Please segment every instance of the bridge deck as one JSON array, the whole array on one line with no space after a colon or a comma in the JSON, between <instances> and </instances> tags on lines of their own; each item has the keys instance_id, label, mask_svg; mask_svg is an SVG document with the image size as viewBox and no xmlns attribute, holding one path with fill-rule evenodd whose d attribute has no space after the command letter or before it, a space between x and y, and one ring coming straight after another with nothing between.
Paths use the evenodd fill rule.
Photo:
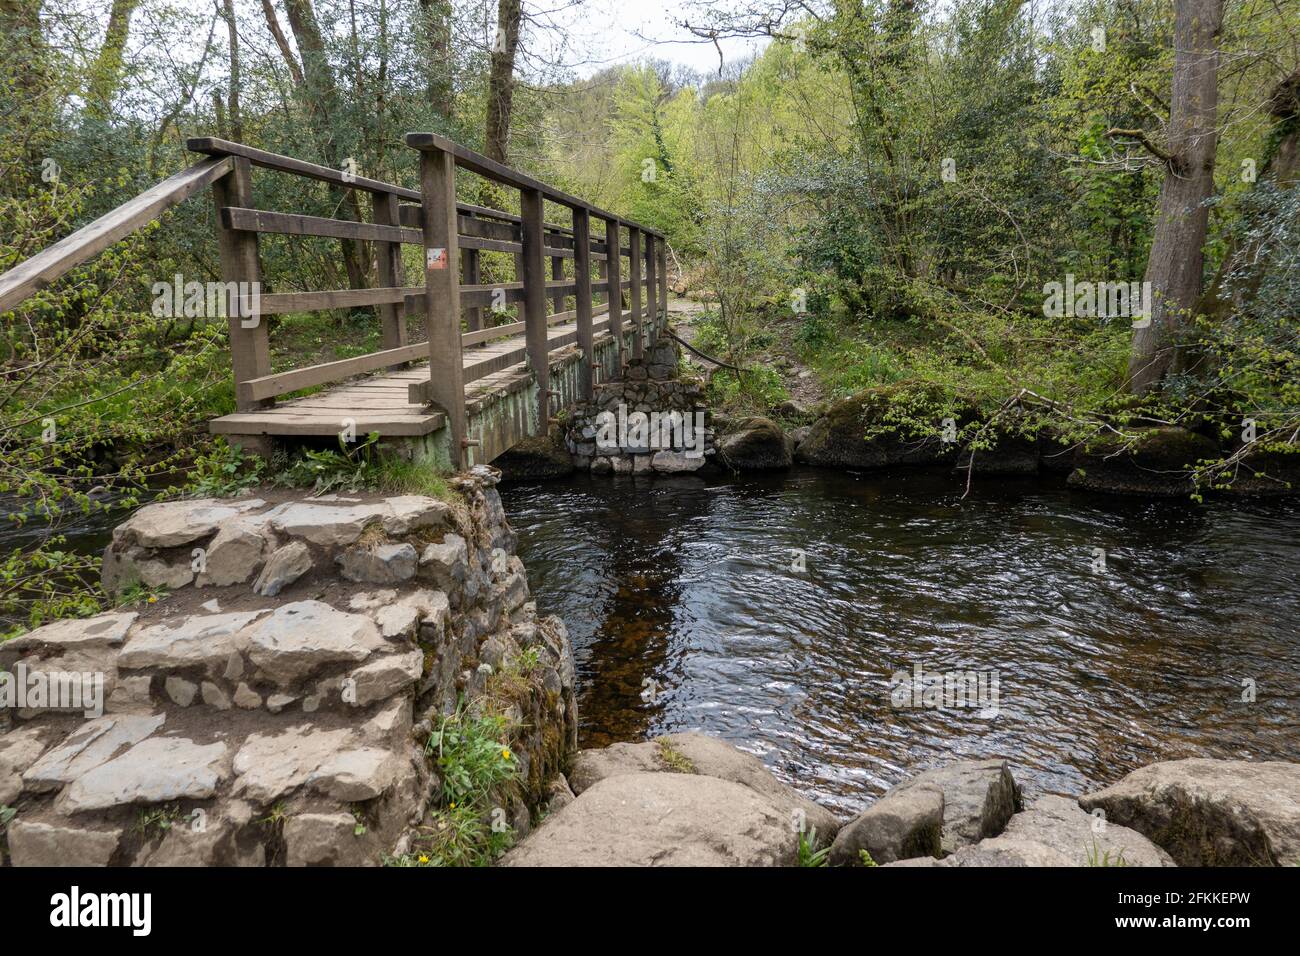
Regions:
<instances>
[{"instance_id":1,"label":"bridge deck","mask_svg":"<svg viewBox=\"0 0 1300 956\"><path fill-rule=\"evenodd\" d=\"M359 437L376 431L382 436L421 436L443 428L446 416L426 405L410 403L407 387L429 379L427 363L417 363L397 371L352 379L312 394L259 411L230 414L211 421L210 430L216 434L255 436L297 436L334 435L340 431L343 419L352 419ZM467 376L466 399L471 403L518 376L526 367L526 347L523 333L464 348L463 361ZM574 319L549 326L548 336L552 352L576 341L577 323ZM607 320L594 323L596 343L608 340ZM596 312L606 311L597 305Z\"/></svg>"}]
</instances>

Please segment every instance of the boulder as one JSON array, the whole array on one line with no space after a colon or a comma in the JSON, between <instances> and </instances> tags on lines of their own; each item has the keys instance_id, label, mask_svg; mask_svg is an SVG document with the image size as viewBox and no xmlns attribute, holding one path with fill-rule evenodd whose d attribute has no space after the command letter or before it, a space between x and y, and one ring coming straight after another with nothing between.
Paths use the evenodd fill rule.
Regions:
<instances>
[{"instance_id":1,"label":"boulder","mask_svg":"<svg viewBox=\"0 0 1300 956\"><path fill-rule=\"evenodd\" d=\"M430 580L436 588L449 595L463 586L468 574L468 549L466 540L460 534L447 533L440 542L428 544L419 558L418 574L420 578Z\"/></svg>"},{"instance_id":2,"label":"boulder","mask_svg":"<svg viewBox=\"0 0 1300 956\"><path fill-rule=\"evenodd\" d=\"M1256 444L1240 460L1240 464L1224 477L1222 490L1229 494L1247 496L1279 497L1300 494L1300 447L1293 444L1284 449L1263 450Z\"/></svg>"},{"instance_id":3,"label":"boulder","mask_svg":"<svg viewBox=\"0 0 1300 956\"><path fill-rule=\"evenodd\" d=\"M417 649L404 654L384 655L351 673L355 695L355 706L367 707L372 703L389 698L414 684L421 676L425 652Z\"/></svg>"},{"instance_id":4,"label":"boulder","mask_svg":"<svg viewBox=\"0 0 1300 956\"><path fill-rule=\"evenodd\" d=\"M584 791L501 859L504 866L576 867L593 866L769 866L794 865L798 857L798 835L786 810L746 786L714 777L683 773L636 773L612 775Z\"/></svg>"},{"instance_id":5,"label":"boulder","mask_svg":"<svg viewBox=\"0 0 1300 956\"><path fill-rule=\"evenodd\" d=\"M23 790L22 774L40 757L46 746L44 738L48 735L42 728L30 726L15 730L11 730L0 736L0 806L12 804Z\"/></svg>"},{"instance_id":6,"label":"boulder","mask_svg":"<svg viewBox=\"0 0 1300 956\"><path fill-rule=\"evenodd\" d=\"M1152 764L1132 772L1109 787L1079 799L1084 810L1102 810L1109 825L1117 825L1138 831L1169 853L1179 866L1300 866L1300 764L1276 761L1263 762L1193 758Z\"/></svg>"},{"instance_id":7,"label":"boulder","mask_svg":"<svg viewBox=\"0 0 1300 956\"><path fill-rule=\"evenodd\" d=\"M1094 816L1084 811L1074 799L1055 795L1041 795L1032 800L1023 811L1013 815L1001 836L980 845L995 844L1002 840L1016 840L1043 844L1070 858L1072 866L1170 867L1175 865L1170 855L1138 832Z\"/></svg>"},{"instance_id":8,"label":"boulder","mask_svg":"<svg viewBox=\"0 0 1300 956\"><path fill-rule=\"evenodd\" d=\"M796 457L799 461L817 466L859 469L868 469L901 465L925 465L934 463L951 453L953 446L943 444L938 436L908 436L893 430L867 439L868 430L882 419L896 393L890 389L875 389L866 391L833 404L824 415L815 421L804 440L797 447Z\"/></svg>"},{"instance_id":9,"label":"boulder","mask_svg":"<svg viewBox=\"0 0 1300 956\"><path fill-rule=\"evenodd\" d=\"M701 454L693 455L684 451L662 450L654 453L651 457L651 466L654 471L666 474L673 474L690 473L698 470L706 464L706 458Z\"/></svg>"},{"instance_id":10,"label":"boulder","mask_svg":"<svg viewBox=\"0 0 1300 956\"><path fill-rule=\"evenodd\" d=\"M617 743L605 748L583 750L574 756L568 781L574 793L580 795L602 780L622 774L648 772L681 772L714 777L743 785L785 811L785 817L796 831L815 828L820 842L829 841L840 827L841 821L827 809L803 797L790 787L778 780L758 758L715 738L693 732L662 736L642 743Z\"/></svg>"},{"instance_id":11,"label":"boulder","mask_svg":"<svg viewBox=\"0 0 1300 956\"><path fill-rule=\"evenodd\" d=\"M357 834L357 820L349 813L301 813L290 816L283 827L288 866L358 866L375 862L370 858L369 843Z\"/></svg>"},{"instance_id":12,"label":"boulder","mask_svg":"<svg viewBox=\"0 0 1300 956\"><path fill-rule=\"evenodd\" d=\"M1004 434L998 436L992 447L973 450L966 448L959 452L954 470L965 475L969 471L975 475L990 476L1036 475L1039 468L1039 439L1035 436L1008 435Z\"/></svg>"},{"instance_id":13,"label":"boulder","mask_svg":"<svg viewBox=\"0 0 1300 956\"><path fill-rule=\"evenodd\" d=\"M940 841L944 818L944 796L942 790L932 786L914 786L903 790L892 790L840 829L834 839L828 861L833 866L851 866L860 864L862 851L866 850L874 863L881 865L903 859L925 856L937 858L940 852Z\"/></svg>"},{"instance_id":14,"label":"boulder","mask_svg":"<svg viewBox=\"0 0 1300 956\"><path fill-rule=\"evenodd\" d=\"M1196 489L1190 471L1198 461L1217 459L1220 455L1218 445L1207 437L1180 427L1162 426L1135 430L1137 436L1131 444L1118 436L1101 439L1077 450L1068 483L1071 487L1107 493L1176 497L1190 495Z\"/></svg>"},{"instance_id":15,"label":"boulder","mask_svg":"<svg viewBox=\"0 0 1300 956\"><path fill-rule=\"evenodd\" d=\"M312 568L313 564L310 551L302 541L294 541L275 550L270 557L254 584L254 593L266 597L274 597Z\"/></svg>"},{"instance_id":16,"label":"boulder","mask_svg":"<svg viewBox=\"0 0 1300 956\"><path fill-rule=\"evenodd\" d=\"M362 503L332 503L318 500L310 502L302 501L285 503L272 509L265 516L272 528L291 537L300 538L312 544L329 547L352 545L371 525L382 524L384 517L391 517L392 513L386 502Z\"/></svg>"},{"instance_id":17,"label":"boulder","mask_svg":"<svg viewBox=\"0 0 1300 956\"><path fill-rule=\"evenodd\" d=\"M754 471L787 468L792 464L792 455L783 431L779 426L767 418L753 417L737 422L730 433L724 438L718 448L719 455L725 464L738 471Z\"/></svg>"},{"instance_id":18,"label":"boulder","mask_svg":"<svg viewBox=\"0 0 1300 956\"><path fill-rule=\"evenodd\" d=\"M960 761L924 772L905 781L889 791L889 795L901 794L915 788L935 788L943 792L943 823L941 846L943 854L951 854L961 848L1000 834L1019 805L1018 790L1006 761L1001 758L979 761Z\"/></svg>"}]
</instances>

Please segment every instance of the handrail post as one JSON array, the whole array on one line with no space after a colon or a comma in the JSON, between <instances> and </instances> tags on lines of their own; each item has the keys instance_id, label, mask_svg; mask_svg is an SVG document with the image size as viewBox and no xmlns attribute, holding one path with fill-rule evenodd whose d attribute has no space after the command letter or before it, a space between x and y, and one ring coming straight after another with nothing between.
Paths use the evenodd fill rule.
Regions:
<instances>
[{"instance_id":1,"label":"handrail post","mask_svg":"<svg viewBox=\"0 0 1300 956\"><path fill-rule=\"evenodd\" d=\"M666 237L662 237L657 244L659 267L658 273L660 290L659 303L662 313L659 319L661 331L667 331L668 302L669 293L667 259L667 242Z\"/></svg>"},{"instance_id":2,"label":"handrail post","mask_svg":"<svg viewBox=\"0 0 1300 956\"><path fill-rule=\"evenodd\" d=\"M629 306L631 310L634 340L633 345L633 358L642 359L644 352L642 303L642 272L641 231L633 226L629 226L629 267L631 287Z\"/></svg>"},{"instance_id":3,"label":"handrail post","mask_svg":"<svg viewBox=\"0 0 1300 956\"><path fill-rule=\"evenodd\" d=\"M217 221L222 277L225 283L237 283L236 289L257 288L260 296L260 268L257 233L228 228L224 225L221 210L226 207L251 207L251 163L243 157L235 157L232 170L214 182L212 188ZM241 412L267 407L274 401L253 399L246 383L270 373L269 340L267 326L261 315L246 315L248 305L241 294L236 296L237 308L232 316L227 296L227 314L237 410Z\"/></svg>"},{"instance_id":4,"label":"handrail post","mask_svg":"<svg viewBox=\"0 0 1300 956\"><path fill-rule=\"evenodd\" d=\"M376 242L377 276L380 287L396 288L403 287L405 283L400 242ZM405 303L388 303L380 306L380 313L383 349L397 348L406 345L408 340L405 318ZM373 193L372 197L373 205L373 218L376 225L400 226L399 198L391 193ZM401 364L389 367L395 369L401 368Z\"/></svg>"},{"instance_id":5,"label":"handrail post","mask_svg":"<svg viewBox=\"0 0 1300 956\"><path fill-rule=\"evenodd\" d=\"M622 280L620 228L618 219L608 218L604 220L606 225L607 265L607 276L609 329L615 345L615 378L621 377L624 352L622 329Z\"/></svg>"},{"instance_id":6,"label":"handrail post","mask_svg":"<svg viewBox=\"0 0 1300 956\"><path fill-rule=\"evenodd\" d=\"M467 431L460 324L457 208L455 188L455 163L453 153L434 147L421 150L422 217L426 295L425 309L429 357L429 397L445 411L450 435L450 457L453 467L463 470L468 464Z\"/></svg>"},{"instance_id":7,"label":"handrail post","mask_svg":"<svg viewBox=\"0 0 1300 956\"><path fill-rule=\"evenodd\" d=\"M647 305L646 314L648 319L647 328L648 344L653 345L657 338L657 298L658 284L656 278L657 261L655 252L657 245L654 234L647 232L645 238L646 289Z\"/></svg>"},{"instance_id":8,"label":"handrail post","mask_svg":"<svg viewBox=\"0 0 1300 956\"><path fill-rule=\"evenodd\" d=\"M463 285L476 285L481 283L481 266L480 251L476 249L465 248L461 253L463 269ZM466 309L466 316L467 330L471 332L480 330L483 326L483 310L481 306L471 306ZM475 214L471 211L465 213L466 218L474 218Z\"/></svg>"},{"instance_id":9,"label":"handrail post","mask_svg":"<svg viewBox=\"0 0 1300 956\"><path fill-rule=\"evenodd\" d=\"M592 308L592 291L590 269L590 212L584 207L574 207L573 220L575 291L575 306L578 342L581 352L579 371L579 389L583 400L591 400L593 393L593 368L594 358Z\"/></svg>"},{"instance_id":10,"label":"handrail post","mask_svg":"<svg viewBox=\"0 0 1300 956\"><path fill-rule=\"evenodd\" d=\"M532 434L540 437L548 433L550 413L549 351L544 264L544 204L542 191L535 189L521 188L522 244L525 337L528 362L534 374L537 390L537 422Z\"/></svg>"}]
</instances>

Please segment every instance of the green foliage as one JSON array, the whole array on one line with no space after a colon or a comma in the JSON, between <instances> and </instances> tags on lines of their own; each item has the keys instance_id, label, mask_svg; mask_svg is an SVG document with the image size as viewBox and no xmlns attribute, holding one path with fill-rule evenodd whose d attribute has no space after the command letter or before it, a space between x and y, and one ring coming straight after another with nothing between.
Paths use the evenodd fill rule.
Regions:
<instances>
[{"instance_id":1,"label":"green foliage","mask_svg":"<svg viewBox=\"0 0 1300 956\"><path fill-rule=\"evenodd\" d=\"M826 866L831 847L828 845L817 850L816 846L817 842L816 828L812 827L807 833L800 831L798 841L798 866L803 867L821 868Z\"/></svg>"},{"instance_id":2,"label":"green foliage","mask_svg":"<svg viewBox=\"0 0 1300 956\"><path fill-rule=\"evenodd\" d=\"M878 865L873 859L870 854L866 849L861 849L859 852L859 865L865 867L877 867Z\"/></svg>"},{"instance_id":3,"label":"green foliage","mask_svg":"<svg viewBox=\"0 0 1300 956\"><path fill-rule=\"evenodd\" d=\"M1086 849L1087 859L1087 866L1092 867L1125 867L1129 865L1124 856L1123 849L1115 851L1109 848L1103 850L1095 841Z\"/></svg>"},{"instance_id":4,"label":"green foliage","mask_svg":"<svg viewBox=\"0 0 1300 956\"><path fill-rule=\"evenodd\" d=\"M503 741L506 729L505 719L495 715L472 718L463 709L443 718L438 728L432 731L426 745L426 754L434 757L441 777L443 798L451 805L471 804L486 799L489 794L512 779L518 771L517 762Z\"/></svg>"}]
</instances>

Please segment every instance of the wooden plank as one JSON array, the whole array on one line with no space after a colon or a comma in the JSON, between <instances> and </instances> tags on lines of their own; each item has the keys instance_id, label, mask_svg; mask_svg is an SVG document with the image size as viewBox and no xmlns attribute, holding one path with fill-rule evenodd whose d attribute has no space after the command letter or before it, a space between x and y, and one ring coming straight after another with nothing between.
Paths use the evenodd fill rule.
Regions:
<instances>
[{"instance_id":1,"label":"wooden plank","mask_svg":"<svg viewBox=\"0 0 1300 956\"><path fill-rule=\"evenodd\" d=\"M266 405L264 398L253 395L248 382L271 373L267 325L260 313L255 316L227 315L237 410L246 412ZM251 287L260 288L260 269L257 234L232 229L218 217L218 240L223 281L249 283ZM241 205L251 199L251 168L247 159L235 158L229 173L214 183L212 192L215 208L219 210L229 205Z\"/></svg>"},{"instance_id":2,"label":"wooden plank","mask_svg":"<svg viewBox=\"0 0 1300 956\"><path fill-rule=\"evenodd\" d=\"M459 242L461 249L462 285L479 285L481 277L480 247L474 243L497 242L496 240L487 240L470 237L460 237ZM483 328L483 310L481 306L470 305L465 309L467 329L472 333ZM512 243L501 243L501 245L515 245ZM462 338L462 345L467 344Z\"/></svg>"},{"instance_id":3,"label":"wooden plank","mask_svg":"<svg viewBox=\"0 0 1300 956\"><path fill-rule=\"evenodd\" d=\"M657 295L658 285L656 279L657 258L655 253L656 243L655 237L651 234L646 234L645 239L646 292L647 302L646 314L651 318L647 325L648 344L653 344L655 339L656 323L654 318L657 313Z\"/></svg>"},{"instance_id":4,"label":"wooden plank","mask_svg":"<svg viewBox=\"0 0 1300 956\"><path fill-rule=\"evenodd\" d=\"M533 435L545 435L549 427L550 398L549 389L549 348L547 335L544 268L544 242L543 193L540 189L526 188L521 191L523 249L522 262L525 297L524 302L525 339L528 360L535 377L538 393L538 412Z\"/></svg>"},{"instance_id":5,"label":"wooden plank","mask_svg":"<svg viewBox=\"0 0 1300 956\"><path fill-rule=\"evenodd\" d=\"M208 428L213 434L250 435L312 436L332 435L341 432L343 418L352 419L359 437L375 431L385 436L418 436L431 433L443 427L446 419L440 412L421 416L380 413L373 414L363 413L330 417L285 414L272 411L261 415L251 413L227 416L213 420Z\"/></svg>"},{"instance_id":6,"label":"wooden plank","mask_svg":"<svg viewBox=\"0 0 1300 956\"><path fill-rule=\"evenodd\" d=\"M457 272L458 254L458 217L455 189L456 166L453 155L444 151L421 152L421 179L423 199L426 290L425 310L429 356L429 398L447 413L450 432L450 454L456 469L463 469L467 464L467 426L464 402L464 373L460 327L460 284Z\"/></svg>"},{"instance_id":7,"label":"wooden plank","mask_svg":"<svg viewBox=\"0 0 1300 956\"><path fill-rule=\"evenodd\" d=\"M659 285L659 307L661 311L658 321L660 330L666 329L667 323L669 288L668 283L667 260L667 240L662 238L656 245L659 261L658 277Z\"/></svg>"},{"instance_id":8,"label":"wooden plank","mask_svg":"<svg viewBox=\"0 0 1300 956\"><path fill-rule=\"evenodd\" d=\"M528 192L540 192L545 199L571 208L587 208L591 214L604 218L612 218L611 214L569 194L463 146L438 134L429 132L413 132L406 135L407 145L419 150L441 150L453 154L457 165L502 184ZM638 223L627 223L642 229Z\"/></svg>"},{"instance_id":9,"label":"wooden plank","mask_svg":"<svg viewBox=\"0 0 1300 956\"><path fill-rule=\"evenodd\" d=\"M69 271L98 254L114 243L160 217L164 212L229 174L234 167L234 161L227 157L204 160L166 179L0 275L0 313L9 311L36 292L46 288Z\"/></svg>"},{"instance_id":10,"label":"wooden plank","mask_svg":"<svg viewBox=\"0 0 1300 956\"><path fill-rule=\"evenodd\" d=\"M593 393L592 369L594 357L593 346L593 317L590 263L590 215L586 209L574 209L573 214L575 245L575 303L577 339L582 355L578 376L579 395L583 400L591 400Z\"/></svg>"},{"instance_id":11,"label":"wooden plank","mask_svg":"<svg viewBox=\"0 0 1300 956\"><path fill-rule=\"evenodd\" d=\"M222 224L228 228L263 233L416 244L422 242L420 233L416 230L399 227L327 218L238 207L226 207L221 210Z\"/></svg>"},{"instance_id":12,"label":"wooden plank","mask_svg":"<svg viewBox=\"0 0 1300 956\"><path fill-rule=\"evenodd\" d=\"M338 380L378 369L424 358L428 351L426 343L415 343L367 354L259 377L245 383L250 396L256 399L265 399Z\"/></svg>"},{"instance_id":13,"label":"wooden plank","mask_svg":"<svg viewBox=\"0 0 1300 956\"><path fill-rule=\"evenodd\" d=\"M406 345L408 337L406 328L404 297L380 304L381 339L384 349L393 349ZM404 269L400 242L378 242L375 248L378 281L380 286L387 288L398 288L404 285ZM375 224L385 226L396 226L399 221L399 198L391 193L373 195L373 216Z\"/></svg>"},{"instance_id":14,"label":"wooden plank","mask_svg":"<svg viewBox=\"0 0 1300 956\"><path fill-rule=\"evenodd\" d=\"M386 193L409 200L420 201L420 192L400 186L351 174L335 169L214 137L197 137L188 139L186 145L188 150L218 156L239 156L260 167L303 176L339 186L378 193Z\"/></svg>"},{"instance_id":15,"label":"wooden plank","mask_svg":"<svg viewBox=\"0 0 1300 956\"><path fill-rule=\"evenodd\" d=\"M314 291L261 295L261 313L265 315L352 308L393 303L403 303L407 296L423 294L423 287L401 287L393 288L383 287L369 289Z\"/></svg>"}]
</instances>

